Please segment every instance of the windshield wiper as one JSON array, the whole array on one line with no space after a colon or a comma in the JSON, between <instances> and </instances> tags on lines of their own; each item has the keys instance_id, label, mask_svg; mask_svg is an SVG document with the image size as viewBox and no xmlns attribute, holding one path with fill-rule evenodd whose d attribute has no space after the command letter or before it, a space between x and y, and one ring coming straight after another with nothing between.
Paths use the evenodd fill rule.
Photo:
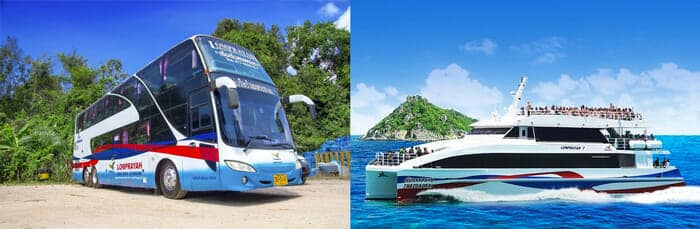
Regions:
<instances>
[{"instance_id":1,"label":"windshield wiper","mask_svg":"<svg viewBox=\"0 0 700 229\"><path fill-rule=\"evenodd\" d=\"M252 143L254 139L255 140L266 140L270 141L274 140L272 139L266 135L258 135L254 136L249 136L247 141L246 142L244 152L246 152L249 147L250 143Z\"/></svg>"},{"instance_id":2,"label":"windshield wiper","mask_svg":"<svg viewBox=\"0 0 700 229\"><path fill-rule=\"evenodd\" d=\"M294 145L290 143L274 143L276 144L271 144L266 146L286 146L290 148L290 149L294 149Z\"/></svg>"}]
</instances>

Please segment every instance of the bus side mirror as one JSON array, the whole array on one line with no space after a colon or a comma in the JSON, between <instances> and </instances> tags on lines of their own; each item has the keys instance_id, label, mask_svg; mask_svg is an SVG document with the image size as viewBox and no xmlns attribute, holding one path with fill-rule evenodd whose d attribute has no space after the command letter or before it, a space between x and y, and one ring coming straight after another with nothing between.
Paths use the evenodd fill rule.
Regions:
<instances>
[{"instance_id":1,"label":"bus side mirror","mask_svg":"<svg viewBox=\"0 0 700 229\"><path fill-rule=\"evenodd\" d=\"M239 99L236 88L237 88L236 83L231 79L227 77L221 77L214 80L216 81L211 81L210 88L212 90L216 90L216 89L225 87L227 89L226 91L228 103L227 104L229 108L233 109L237 109L239 106Z\"/></svg>"},{"instance_id":2,"label":"bus side mirror","mask_svg":"<svg viewBox=\"0 0 700 229\"><path fill-rule=\"evenodd\" d=\"M298 94L296 95L291 95L288 97L283 98L282 101L283 104L292 103L302 102L306 104L307 106L312 119L315 120L317 117L316 106L314 102L309 98L304 95Z\"/></svg>"},{"instance_id":3,"label":"bus side mirror","mask_svg":"<svg viewBox=\"0 0 700 229\"><path fill-rule=\"evenodd\" d=\"M228 104L227 104L229 108L233 109L237 109L239 106L239 100L237 92L238 91L234 88L228 88L227 91L227 96Z\"/></svg>"}]
</instances>

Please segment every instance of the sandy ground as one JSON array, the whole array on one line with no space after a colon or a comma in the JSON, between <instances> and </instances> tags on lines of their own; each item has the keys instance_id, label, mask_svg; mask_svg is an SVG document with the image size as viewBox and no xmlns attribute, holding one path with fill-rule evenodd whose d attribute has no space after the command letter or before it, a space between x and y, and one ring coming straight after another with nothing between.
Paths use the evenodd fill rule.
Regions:
<instances>
[{"instance_id":1,"label":"sandy ground","mask_svg":"<svg viewBox=\"0 0 700 229\"><path fill-rule=\"evenodd\" d=\"M349 180L319 179L308 181L306 185L262 189L249 192L220 192L190 193L184 200L172 200L153 194L153 190L111 187L96 189L84 187L78 184L56 185L34 185L0 186L0 228L194 228L320 228L349 228L350 215Z\"/></svg>"}]
</instances>

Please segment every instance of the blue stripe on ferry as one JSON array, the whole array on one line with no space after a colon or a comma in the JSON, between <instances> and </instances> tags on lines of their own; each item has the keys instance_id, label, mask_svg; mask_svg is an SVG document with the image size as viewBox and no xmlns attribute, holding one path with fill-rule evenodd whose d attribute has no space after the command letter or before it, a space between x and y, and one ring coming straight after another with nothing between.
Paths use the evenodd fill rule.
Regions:
<instances>
[{"instance_id":1,"label":"blue stripe on ferry","mask_svg":"<svg viewBox=\"0 0 700 229\"><path fill-rule=\"evenodd\" d=\"M622 177L610 177L613 178L648 178L669 177L678 178L682 177L679 169L675 169L659 173L655 173L643 175ZM503 175L476 175L472 176L463 177L455 178L432 178L433 181L445 181L453 180L476 179L491 179L496 177L500 177ZM429 178L431 177L419 176L400 176L396 178L398 183L403 183L407 177L418 178ZM531 176L526 177L519 177L514 179L531 179L535 180L539 178L551 178L553 177Z\"/></svg>"},{"instance_id":2,"label":"blue stripe on ferry","mask_svg":"<svg viewBox=\"0 0 700 229\"><path fill-rule=\"evenodd\" d=\"M667 177L682 177L679 169L672 169L674 170L665 171L660 173L656 173L644 175L634 176L629 176L626 178L648 178Z\"/></svg>"}]
</instances>

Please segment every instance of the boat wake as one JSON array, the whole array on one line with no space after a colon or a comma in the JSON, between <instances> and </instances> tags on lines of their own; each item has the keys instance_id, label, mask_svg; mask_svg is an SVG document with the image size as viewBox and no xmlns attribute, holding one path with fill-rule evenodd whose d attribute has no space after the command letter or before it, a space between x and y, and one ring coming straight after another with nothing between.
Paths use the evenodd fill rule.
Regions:
<instances>
[{"instance_id":1,"label":"boat wake","mask_svg":"<svg viewBox=\"0 0 700 229\"><path fill-rule=\"evenodd\" d=\"M442 189L430 190L419 193L419 201L424 202L446 201L453 202L488 203L489 202L516 202L547 201L551 200L592 203L626 202L642 204L673 203L696 203L700 204L700 186L685 186L683 187L674 187L649 193L631 194L611 194L601 193L590 190L581 190L573 188L568 189L548 190L530 194L490 194L482 191L478 191L461 189Z\"/></svg>"}]
</instances>

